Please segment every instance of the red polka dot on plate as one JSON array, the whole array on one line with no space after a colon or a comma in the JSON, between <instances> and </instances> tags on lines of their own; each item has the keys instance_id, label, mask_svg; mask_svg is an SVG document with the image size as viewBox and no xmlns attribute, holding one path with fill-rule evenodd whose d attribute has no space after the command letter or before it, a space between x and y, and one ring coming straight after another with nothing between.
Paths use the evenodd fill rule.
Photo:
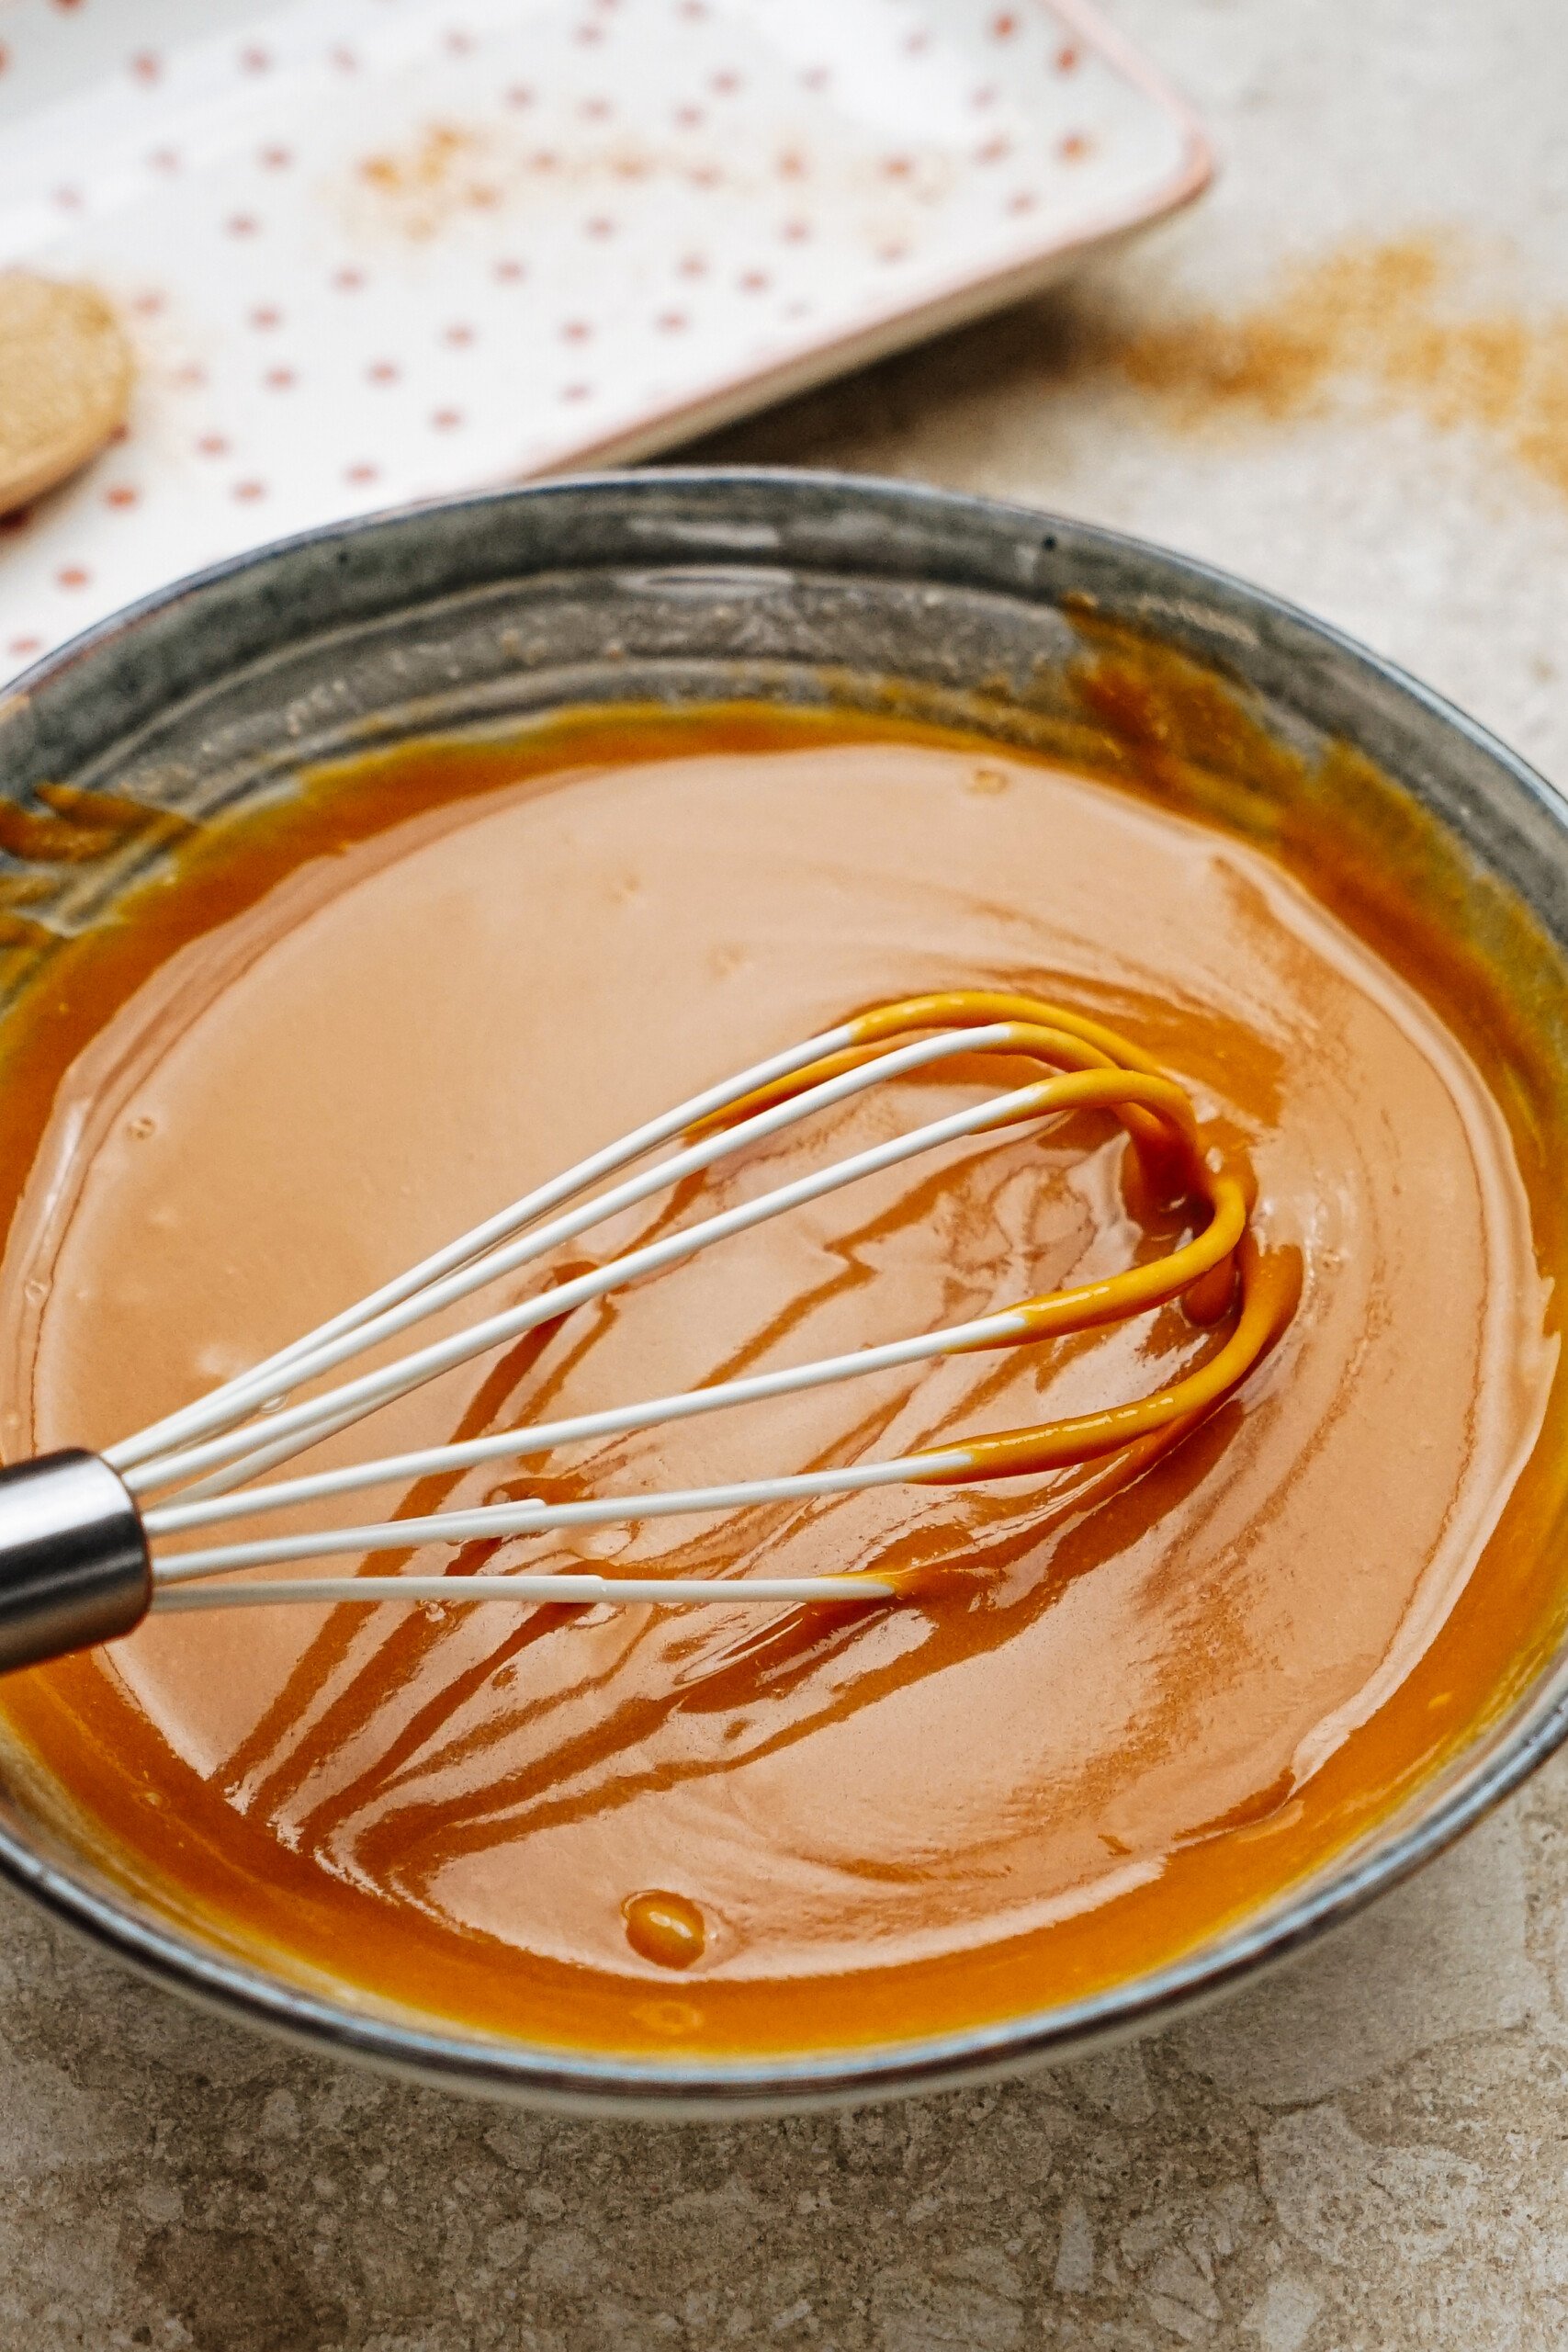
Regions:
<instances>
[{"instance_id":1,"label":"red polka dot on plate","mask_svg":"<svg viewBox=\"0 0 1568 2352\"><path fill-rule=\"evenodd\" d=\"M11 655L17 658L26 658L42 650L43 639L36 636L22 636L15 638L10 641L8 650Z\"/></svg>"},{"instance_id":2,"label":"red polka dot on plate","mask_svg":"<svg viewBox=\"0 0 1568 2352\"><path fill-rule=\"evenodd\" d=\"M200 454L210 457L218 457L228 453L231 445L226 437L218 434L207 434L197 439L196 446Z\"/></svg>"},{"instance_id":3,"label":"red polka dot on plate","mask_svg":"<svg viewBox=\"0 0 1568 2352\"><path fill-rule=\"evenodd\" d=\"M174 173L181 167L181 158L178 151L172 147L164 146L152 152L147 160L152 167L165 173Z\"/></svg>"},{"instance_id":4,"label":"red polka dot on plate","mask_svg":"<svg viewBox=\"0 0 1568 2352\"><path fill-rule=\"evenodd\" d=\"M91 573L86 568L79 564L72 564L61 568L56 574L56 584L62 589L74 591L90 584Z\"/></svg>"},{"instance_id":5,"label":"red polka dot on plate","mask_svg":"<svg viewBox=\"0 0 1568 2352\"><path fill-rule=\"evenodd\" d=\"M444 341L452 347L465 347L472 345L475 340L475 331L471 324L465 322L455 322L445 329Z\"/></svg>"},{"instance_id":6,"label":"red polka dot on plate","mask_svg":"<svg viewBox=\"0 0 1568 2352\"><path fill-rule=\"evenodd\" d=\"M281 310L272 305L262 305L253 310L249 315L249 322L253 328L263 331L272 330L280 325L282 319Z\"/></svg>"},{"instance_id":7,"label":"red polka dot on plate","mask_svg":"<svg viewBox=\"0 0 1568 2352\"><path fill-rule=\"evenodd\" d=\"M884 158L881 168L885 175L893 178L905 178L911 175L914 168L911 158L904 155L894 155Z\"/></svg>"},{"instance_id":8,"label":"red polka dot on plate","mask_svg":"<svg viewBox=\"0 0 1568 2352\"><path fill-rule=\"evenodd\" d=\"M266 371L263 380L268 390L278 390L291 389L295 386L297 379L295 372L291 368L278 367Z\"/></svg>"},{"instance_id":9,"label":"red polka dot on plate","mask_svg":"<svg viewBox=\"0 0 1568 2352\"><path fill-rule=\"evenodd\" d=\"M512 284L522 281L526 277L526 266L521 260L504 256L495 263L492 274L499 282Z\"/></svg>"},{"instance_id":10,"label":"red polka dot on plate","mask_svg":"<svg viewBox=\"0 0 1568 2352\"><path fill-rule=\"evenodd\" d=\"M589 237L601 240L610 238L615 232L615 222L610 216L594 215L584 223L584 232Z\"/></svg>"},{"instance_id":11,"label":"red polka dot on plate","mask_svg":"<svg viewBox=\"0 0 1568 2352\"><path fill-rule=\"evenodd\" d=\"M358 461L344 468L344 480L350 483L359 485L370 482L378 478L379 467L367 461Z\"/></svg>"},{"instance_id":12,"label":"red polka dot on plate","mask_svg":"<svg viewBox=\"0 0 1568 2352\"><path fill-rule=\"evenodd\" d=\"M53 198L56 205L62 209L73 210L80 209L83 199L80 189L71 186L63 186L55 189Z\"/></svg>"},{"instance_id":13,"label":"red polka dot on plate","mask_svg":"<svg viewBox=\"0 0 1568 2352\"><path fill-rule=\"evenodd\" d=\"M1016 15L1005 11L993 18L989 28L993 38L999 40L1011 39L1019 30L1019 20Z\"/></svg>"},{"instance_id":14,"label":"red polka dot on plate","mask_svg":"<svg viewBox=\"0 0 1568 2352\"><path fill-rule=\"evenodd\" d=\"M527 107L535 102L535 93L529 85L513 83L505 93L507 104L517 108Z\"/></svg>"},{"instance_id":15,"label":"red polka dot on plate","mask_svg":"<svg viewBox=\"0 0 1568 2352\"><path fill-rule=\"evenodd\" d=\"M705 255L694 252L683 256L678 266L680 275L690 278L701 277L707 273L709 264Z\"/></svg>"},{"instance_id":16,"label":"red polka dot on plate","mask_svg":"<svg viewBox=\"0 0 1568 2352\"><path fill-rule=\"evenodd\" d=\"M710 78L710 87L716 93L722 95L733 95L741 86L739 75L733 71L725 70L714 74Z\"/></svg>"},{"instance_id":17,"label":"red polka dot on plate","mask_svg":"<svg viewBox=\"0 0 1568 2352\"><path fill-rule=\"evenodd\" d=\"M776 159L775 168L779 176L788 179L799 179L807 176L807 162L805 156L796 149L787 149L781 152Z\"/></svg>"},{"instance_id":18,"label":"red polka dot on plate","mask_svg":"<svg viewBox=\"0 0 1568 2352\"><path fill-rule=\"evenodd\" d=\"M588 382L580 381L568 384L562 388L560 396L563 401L570 402L580 401L589 397L592 388Z\"/></svg>"},{"instance_id":19,"label":"red polka dot on plate","mask_svg":"<svg viewBox=\"0 0 1568 2352\"><path fill-rule=\"evenodd\" d=\"M262 73L271 69L272 60L270 53L259 45L249 45L241 51L240 63L243 71L253 74Z\"/></svg>"},{"instance_id":20,"label":"red polka dot on plate","mask_svg":"<svg viewBox=\"0 0 1568 2352\"><path fill-rule=\"evenodd\" d=\"M998 95L995 86L987 85L979 86L972 93L970 102L973 107L978 110L985 110L995 103Z\"/></svg>"},{"instance_id":21,"label":"red polka dot on plate","mask_svg":"<svg viewBox=\"0 0 1568 2352\"><path fill-rule=\"evenodd\" d=\"M130 507L138 502L139 492L134 486L128 484L115 484L104 492L104 503L113 509L121 510Z\"/></svg>"},{"instance_id":22,"label":"red polka dot on plate","mask_svg":"<svg viewBox=\"0 0 1568 2352\"><path fill-rule=\"evenodd\" d=\"M353 72L358 69L359 61L356 53L348 46L340 44L333 47L330 53L332 63L341 71Z\"/></svg>"},{"instance_id":23,"label":"red polka dot on plate","mask_svg":"<svg viewBox=\"0 0 1568 2352\"><path fill-rule=\"evenodd\" d=\"M675 108L674 119L679 126L689 129L699 127L705 119L704 110L699 107L687 104Z\"/></svg>"},{"instance_id":24,"label":"red polka dot on plate","mask_svg":"<svg viewBox=\"0 0 1568 2352\"><path fill-rule=\"evenodd\" d=\"M818 65L804 70L800 77L803 86L813 91L821 91L827 87L831 78L829 68L824 65Z\"/></svg>"},{"instance_id":25,"label":"red polka dot on plate","mask_svg":"<svg viewBox=\"0 0 1568 2352\"><path fill-rule=\"evenodd\" d=\"M164 309L166 298L162 289L145 289L132 298L131 306L133 311L141 316L155 316Z\"/></svg>"},{"instance_id":26,"label":"red polka dot on plate","mask_svg":"<svg viewBox=\"0 0 1568 2352\"><path fill-rule=\"evenodd\" d=\"M258 159L264 169L277 170L288 167L293 161L292 151L281 144L269 144L260 151Z\"/></svg>"},{"instance_id":27,"label":"red polka dot on plate","mask_svg":"<svg viewBox=\"0 0 1568 2352\"><path fill-rule=\"evenodd\" d=\"M362 289L367 282L364 271L352 267L342 267L335 272L331 281L334 289L342 291L355 291Z\"/></svg>"},{"instance_id":28,"label":"red polka dot on plate","mask_svg":"<svg viewBox=\"0 0 1568 2352\"><path fill-rule=\"evenodd\" d=\"M742 274L738 282L742 290L753 293L766 290L772 283L771 277L763 271L754 269Z\"/></svg>"},{"instance_id":29,"label":"red polka dot on plate","mask_svg":"<svg viewBox=\"0 0 1568 2352\"><path fill-rule=\"evenodd\" d=\"M445 431L457 429L464 423L462 412L453 407L446 407L433 412L430 422L434 429Z\"/></svg>"},{"instance_id":30,"label":"red polka dot on plate","mask_svg":"<svg viewBox=\"0 0 1568 2352\"><path fill-rule=\"evenodd\" d=\"M1058 143L1057 153L1064 162L1074 163L1083 160L1089 152L1091 142L1085 133L1074 131L1065 135Z\"/></svg>"},{"instance_id":31,"label":"red polka dot on plate","mask_svg":"<svg viewBox=\"0 0 1568 2352\"><path fill-rule=\"evenodd\" d=\"M226 224L228 233L237 237L246 237L255 234L260 225L254 215L237 214L230 217Z\"/></svg>"},{"instance_id":32,"label":"red polka dot on plate","mask_svg":"<svg viewBox=\"0 0 1568 2352\"><path fill-rule=\"evenodd\" d=\"M1034 193L1028 190L1021 190L1015 193L1009 200L1007 209L1010 213L1020 216L1036 209L1038 199Z\"/></svg>"},{"instance_id":33,"label":"red polka dot on plate","mask_svg":"<svg viewBox=\"0 0 1568 2352\"><path fill-rule=\"evenodd\" d=\"M1075 71L1080 61L1080 52L1075 45L1068 43L1057 49L1053 61L1055 71L1065 74Z\"/></svg>"},{"instance_id":34,"label":"red polka dot on plate","mask_svg":"<svg viewBox=\"0 0 1568 2352\"><path fill-rule=\"evenodd\" d=\"M208 381L207 369L199 363L192 361L184 363L172 370L169 380L181 390L191 390L202 388Z\"/></svg>"},{"instance_id":35,"label":"red polka dot on plate","mask_svg":"<svg viewBox=\"0 0 1568 2352\"><path fill-rule=\"evenodd\" d=\"M810 222L800 219L793 219L782 224L780 235L787 243L802 243L807 241L812 233Z\"/></svg>"},{"instance_id":36,"label":"red polka dot on plate","mask_svg":"<svg viewBox=\"0 0 1568 2352\"><path fill-rule=\"evenodd\" d=\"M471 53L475 46L474 35L463 28L451 28L445 35L445 47L450 54L461 56Z\"/></svg>"},{"instance_id":37,"label":"red polka dot on plate","mask_svg":"<svg viewBox=\"0 0 1568 2352\"><path fill-rule=\"evenodd\" d=\"M400 372L397 364L388 359L381 359L369 364L365 371L368 380L378 385L386 385L397 380Z\"/></svg>"},{"instance_id":38,"label":"red polka dot on plate","mask_svg":"<svg viewBox=\"0 0 1568 2352\"><path fill-rule=\"evenodd\" d=\"M576 28L574 38L580 45L589 46L598 44L604 38L602 29L597 24L586 23Z\"/></svg>"},{"instance_id":39,"label":"red polka dot on plate","mask_svg":"<svg viewBox=\"0 0 1568 2352\"><path fill-rule=\"evenodd\" d=\"M999 136L991 139L976 151L975 159L979 164L990 164L1004 160L1012 153L1011 141Z\"/></svg>"},{"instance_id":40,"label":"red polka dot on plate","mask_svg":"<svg viewBox=\"0 0 1568 2352\"><path fill-rule=\"evenodd\" d=\"M579 110L585 119L595 120L608 119L614 110L611 101L602 96L592 96L581 101Z\"/></svg>"},{"instance_id":41,"label":"red polka dot on plate","mask_svg":"<svg viewBox=\"0 0 1568 2352\"><path fill-rule=\"evenodd\" d=\"M560 331L563 340L573 343L580 343L591 338L592 328L589 321L572 320L563 322Z\"/></svg>"},{"instance_id":42,"label":"red polka dot on plate","mask_svg":"<svg viewBox=\"0 0 1568 2352\"><path fill-rule=\"evenodd\" d=\"M660 314L656 322L660 332L673 333L684 331L690 323L686 313L679 311L668 311Z\"/></svg>"},{"instance_id":43,"label":"red polka dot on plate","mask_svg":"<svg viewBox=\"0 0 1568 2352\"><path fill-rule=\"evenodd\" d=\"M146 51L136 53L130 59L130 70L134 78L145 84L151 84L158 79L162 71L162 60L155 51Z\"/></svg>"},{"instance_id":44,"label":"red polka dot on plate","mask_svg":"<svg viewBox=\"0 0 1568 2352\"><path fill-rule=\"evenodd\" d=\"M907 35L904 43L906 52L911 54L920 54L930 46L930 33L920 28Z\"/></svg>"},{"instance_id":45,"label":"red polka dot on plate","mask_svg":"<svg viewBox=\"0 0 1568 2352\"><path fill-rule=\"evenodd\" d=\"M265 484L258 480L251 478L238 481L233 485L231 494L237 502L253 503L261 499L265 495Z\"/></svg>"},{"instance_id":46,"label":"red polka dot on plate","mask_svg":"<svg viewBox=\"0 0 1568 2352\"><path fill-rule=\"evenodd\" d=\"M705 19L708 14L706 0L682 0L680 14L689 21L699 21Z\"/></svg>"}]
</instances>

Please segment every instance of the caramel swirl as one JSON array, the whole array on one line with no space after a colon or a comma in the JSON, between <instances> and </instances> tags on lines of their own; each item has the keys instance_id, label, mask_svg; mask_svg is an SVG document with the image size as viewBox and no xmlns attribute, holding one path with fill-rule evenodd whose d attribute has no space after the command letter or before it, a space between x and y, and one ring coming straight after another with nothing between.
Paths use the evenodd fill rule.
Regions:
<instances>
[{"instance_id":1,"label":"caramel swirl","mask_svg":"<svg viewBox=\"0 0 1568 2352\"><path fill-rule=\"evenodd\" d=\"M854 1043L748 1094L691 1132L737 1124L879 1056L893 1046L938 1030L986 1027L976 1054L1021 1060L1062 1072L1001 1097L993 1124L997 1129L1098 1108L1119 1115L1139 1160L1145 1194L1165 1206L1191 1208L1199 1230L1163 1258L1074 1288L1027 1298L1002 1311L996 1334L956 1343L952 1352L1030 1344L1112 1324L1199 1293L1193 1321L1213 1322L1235 1299L1234 1327L1205 1363L1136 1402L916 1452L904 1464L910 1480L953 1485L1031 1475L1089 1461L1162 1432L1173 1442L1188 1434L1246 1378L1293 1314L1302 1288L1299 1252L1282 1250L1265 1257L1247 1232L1251 1174L1221 1153L1203 1150L1190 1095L1147 1055L1111 1028L1027 994L958 989L893 1001L854 1017Z\"/></svg>"}]
</instances>

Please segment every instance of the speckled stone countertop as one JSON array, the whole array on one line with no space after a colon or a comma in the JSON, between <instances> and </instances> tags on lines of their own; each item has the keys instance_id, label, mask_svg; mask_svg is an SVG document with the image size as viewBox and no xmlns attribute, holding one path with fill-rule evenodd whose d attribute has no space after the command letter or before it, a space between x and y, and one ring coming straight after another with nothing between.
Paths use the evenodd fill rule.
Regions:
<instances>
[{"instance_id":1,"label":"speckled stone countertop","mask_svg":"<svg viewBox=\"0 0 1568 2352\"><path fill-rule=\"evenodd\" d=\"M1216 2352L1541 2352L1568 2341L1568 1759L1560 1760L1448 1859L1288 1971L1156 2041L1007 2087L852 2115L730 2128L567 2124L449 2100L291 2054L141 1987L7 1895L0 1904L0 2348L20 2352L144 2346L220 2352L646 2352L751 2345L906 2352L1210 2346ZM1112 14L1199 102L1221 148L1223 180L1197 209L1054 299L731 432L699 454L905 473L1058 507L1209 557L1323 613L1436 684L1568 784L1568 16L1555 0L1112 0Z\"/></svg>"}]
</instances>

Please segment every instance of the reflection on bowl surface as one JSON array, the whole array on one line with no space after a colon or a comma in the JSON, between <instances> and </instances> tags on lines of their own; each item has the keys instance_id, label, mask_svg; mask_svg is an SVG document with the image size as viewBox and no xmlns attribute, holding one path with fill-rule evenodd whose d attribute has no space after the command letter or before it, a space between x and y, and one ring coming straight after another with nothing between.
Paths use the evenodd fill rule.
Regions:
<instances>
[{"instance_id":1,"label":"reflection on bowl surface","mask_svg":"<svg viewBox=\"0 0 1568 2352\"><path fill-rule=\"evenodd\" d=\"M371 2053L543 2094L723 2099L902 2084L1061 2046L1145 2014L1298 1933L1454 1829L1551 1736L1563 1404L1552 1298L1568 1248L1549 1180L1566 1130L1552 913L1568 852L1526 774L1349 648L1175 558L973 503L807 478L641 477L433 511L279 550L126 628L218 681L139 715L110 691L118 639L39 689L79 729L71 795L16 820L98 832L69 865L52 835L29 854L75 890L69 945L32 920L4 1020L7 1450L112 1439L221 1380L554 1170L717 1077L878 999L954 984L1026 988L1130 1034L1192 1091L1209 1142L1251 1166L1261 1247L1301 1256L1302 1302L1280 1346L1198 1433L1156 1455L969 1489L889 1488L575 1538L611 1571L783 1575L921 1563L921 1600L892 1611L307 1610L161 1620L107 1652L16 1678L3 1706L27 1752L5 1827L9 1867L164 1970ZM321 1449L321 1461L476 1434L896 1338L1113 1271L1178 1231L1129 1191L1122 1131L1095 1113L887 1171L441 1378ZM409 1489L395 1510L685 1487L881 1454L1148 1393L1217 1343L1176 1306L1047 1348L974 1354ZM972 1099L981 1080L964 1062L881 1091L590 1237L598 1256ZM558 1533L378 1559L423 1571L581 1565ZM1180 621L1151 629L1148 591L1178 583ZM285 610L266 566L302 583Z\"/></svg>"}]
</instances>

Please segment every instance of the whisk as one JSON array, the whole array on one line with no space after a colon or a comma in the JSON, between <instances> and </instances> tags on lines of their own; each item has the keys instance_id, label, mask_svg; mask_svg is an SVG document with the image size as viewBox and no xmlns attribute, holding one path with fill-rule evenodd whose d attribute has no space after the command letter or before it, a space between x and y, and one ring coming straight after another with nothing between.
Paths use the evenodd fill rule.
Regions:
<instances>
[{"instance_id":1,"label":"whisk","mask_svg":"<svg viewBox=\"0 0 1568 2352\"><path fill-rule=\"evenodd\" d=\"M907 1570L781 1577L537 1572L227 1577L265 1566L743 1509L894 1485L962 1485L1038 1474L1122 1453L1132 1466L1182 1439L1247 1377L1293 1313L1298 1280L1293 1253L1258 1250L1247 1170L1203 1143L1190 1096L1147 1056L1104 1025L1023 993L965 989L887 1002L755 1064L599 1150L242 1374L99 1453L71 1448L0 1471L0 1670L122 1635L152 1612L291 1603L872 1604L908 1599L918 1585ZM963 1138L1103 1112L1125 1129L1141 1200L1176 1220L1176 1244L1115 1274L1044 1294L928 1333L687 1391L299 1476L265 1475L439 1375L795 1208ZM212 1542L229 1522L641 1430L959 1353L1040 1343L1133 1318L1177 1300L1214 1341L1197 1365L1145 1397L1021 1429L942 1442L898 1456L724 1485L555 1502L536 1497L297 1533ZM547 1285L345 1378L343 1368L547 1257L591 1228L869 1089L947 1061L981 1056L1044 1073Z\"/></svg>"}]
</instances>

